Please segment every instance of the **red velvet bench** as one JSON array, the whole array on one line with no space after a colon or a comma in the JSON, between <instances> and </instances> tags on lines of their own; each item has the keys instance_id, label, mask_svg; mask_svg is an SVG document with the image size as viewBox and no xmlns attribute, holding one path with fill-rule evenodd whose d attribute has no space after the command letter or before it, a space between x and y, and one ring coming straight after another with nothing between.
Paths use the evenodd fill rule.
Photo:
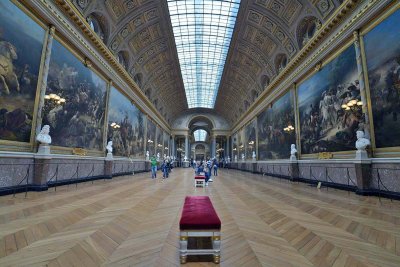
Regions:
<instances>
[{"instance_id":1,"label":"red velvet bench","mask_svg":"<svg viewBox=\"0 0 400 267\"><path fill-rule=\"evenodd\" d=\"M208 196L186 196L184 205L180 221L180 260L182 264L186 262L188 255L208 255L212 254L214 259L214 263L220 263L220 242L221 236L220 232L221 228L221 222ZM212 249L188 249L188 237L211 237L212 241Z\"/></svg>"},{"instance_id":2,"label":"red velvet bench","mask_svg":"<svg viewBox=\"0 0 400 267\"><path fill-rule=\"evenodd\" d=\"M205 175L195 175L194 180L194 185L195 187L199 186L204 187L205 185Z\"/></svg>"}]
</instances>

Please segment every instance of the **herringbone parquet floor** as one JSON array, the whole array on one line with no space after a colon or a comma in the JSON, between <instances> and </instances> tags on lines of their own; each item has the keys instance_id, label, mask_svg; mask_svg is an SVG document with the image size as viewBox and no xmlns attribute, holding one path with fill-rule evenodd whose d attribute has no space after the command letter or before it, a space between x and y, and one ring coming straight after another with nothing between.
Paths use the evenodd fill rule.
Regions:
<instances>
[{"instance_id":1,"label":"herringbone parquet floor","mask_svg":"<svg viewBox=\"0 0 400 267\"><path fill-rule=\"evenodd\" d=\"M178 237L178 224L184 197L188 195L209 195L222 221L222 245L221 266L322 266L350 266L400 266L400 202L383 199L381 203L376 197L361 197L352 193L331 189L318 189L310 186L238 171L220 170L220 174L208 188L193 188L193 169L175 169L168 180L151 180L148 173L116 178L109 181L98 181L62 187L39 193L29 192L26 200L22 195L0 197L0 266L179 266ZM191 262L186 266L215 266L210 262Z\"/></svg>"}]
</instances>

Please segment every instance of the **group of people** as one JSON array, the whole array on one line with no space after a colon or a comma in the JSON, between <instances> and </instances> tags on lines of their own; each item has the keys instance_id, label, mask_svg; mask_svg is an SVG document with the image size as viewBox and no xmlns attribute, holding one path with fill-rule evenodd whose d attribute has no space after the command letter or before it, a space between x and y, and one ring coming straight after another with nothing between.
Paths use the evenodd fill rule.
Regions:
<instances>
[{"instance_id":1,"label":"group of people","mask_svg":"<svg viewBox=\"0 0 400 267\"><path fill-rule=\"evenodd\" d=\"M168 178L170 173L173 168L173 166L171 158L168 155L162 162L161 166L160 168L163 174L163 179L164 179ZM152 179L155 179L157 175L158 165L158 161L155 155L153 155L150 159L151 165Z\"/></svg>"},{"instance_id":2,"label":"group of people","mask_svg":"<svg viewBox=\"0 0 400 267\"><path fill-rule=\"evenodd\" d=\"M205 179L205 185L208 186L209 184L209 182L213 182L212 175L212 170L214 176L218 176L218 162L215 158L213 159L208 159L205 163L204 161L200 161L199 163L194 162L193 166L195 170L195 174L198 175L200 175L204 173Z\"/></svg>"}]
</instances>

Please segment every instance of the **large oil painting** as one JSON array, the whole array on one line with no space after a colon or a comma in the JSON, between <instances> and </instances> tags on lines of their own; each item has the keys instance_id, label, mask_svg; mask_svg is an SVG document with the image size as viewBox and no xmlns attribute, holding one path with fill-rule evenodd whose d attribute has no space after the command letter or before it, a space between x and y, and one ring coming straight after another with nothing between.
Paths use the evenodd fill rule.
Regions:
<instances>
[{"instance_id":1,"label":"large oil painting","mask_svg":"<svg viewBox=\"0 0 400 267\"><path fill-rule=\"evenodd\" d=\"M105 115L106 95L107 83L91 70L83 65L72 53L59 42L54 40L53 44L49 70L45 102L43 114L43 124L51 125L52 145L67 147L76 147L94 150L102 150L106 140L103 140L103 134Z\"/></svg>"},{"instance_id":2,"label":"large oil painting","mask_svg":"<svg viewBox=\"0 0 400 267\"><path fill-rule=\"evenodd\" d=\"M290 145L296 143L296 137L294 127L295 118L294 115L294 108L292 91L289 91L269 106L257 117L258 139L258 156L259 160L289 159L290 155Z\"/></svg>"},{"instance_id":3,"label":"large oil painting","mask_svg":"<svg viewBox=\"0 0 400 267\"><path fill-rule=\"evenodd\" d=\"M153 121L151 121L148 117L147 119L147 124L146 122L147 127L146 136L147 134L146 141L146 151L148 151L150 156L155 155L156 134L156 126Z\"/></svg>"},{"instance_id":4,"label":"large oil painting","mask_svg":"<svg viewBox=\"0 0 400 267\"><path fill-rule=\"evenodd\" d=\"M361 108L355 103L361 101L357 70L357 66L354 45L351 45L320 70L305 81L298 88L298 99L300 123L301 153L306 154L325 152L347 151L355 149L356 134L362 114ZM352 101L356 101L346 110L342 106L348 104Z\"/></svg>"},{"instance_id":5,"label":"large oil painting","mask_svg":"<svg viewBox=\"0 0 400 267\"><path fill-rule=\"evenodd\" d=\"M232 161L238 158L238 135L236 132L232 137L232 159L231 159Z\"/></svg>"},{"instance_id":6,"label":"large oil painting","mask_svg":"<svg viewBox=\"0 0 400 267\"><path fill-rule=\"evenodd\" d=\"M163 156L164 151L163 146L163 132L161 128L160 127L156 127L156 154L160 156L161 159Z\"/></svg>"},{"instance_id":7,"label":"large oil painting","mask_svg":"<svg viewBox=\"0 0 400 267\"><path fill-rule=\"evenodd\" d=\"M163 134L164 148L164 153L167 157L169 154L169 137L168 133L164 132Z\"/></svg>"},{"instance_id":8,"label":"large oil painting","mask_svg":"<svg viewBox=\"0 0 400 267\"><path fill-rule=\"evenodd\" d=\"M398 10L364 36L365 51L368 71L369 83L374 125L375 139L377 148L400 146L400 51L400 10Z\"/></svg>"},{"instance_id":9,"label":"large oil painting","mask_svg":"<svg viewBox=\"0 0 400 267\"><path fill-rule=\"evenodd\" d=\"M122 156L126 157L139 158L144 156L144 126L143 113L132 104L130 100L117 90L116 88L112 87L110 92L110 96L108 112L108 139L113 141L113 154L117 156Z\"/></svg>"},{"instance_id":10,"label":"large oil painting","mask_svg":"<svg viewBox=\"0 0 400 267\"><path fill-rule=\"evenodd\" d=\"M29 142L30 138L32 125L36 92L37 88L43 42L45 35L45 30L17 7L8 0L0 1L0 139L3 140L25 142Z\"/></svg>"},{"instance_id":11,"label":"large oil painting","mask_svg":"<svg viewBox=\"0 0 400 267\"><path fill-rule=\"evenodd\" d=\"M238 131L238 159L241 160L245 159L246 157L246 133L244 128L242 128L242 129Z\"/></svg>"},{"instance_id":12,"label":"large oil painting","mask_svg":"<svg viewBox=\"0 0 400 267\"><path fill-rule=\"evenodd\" d=\"M245 142L246 146L246 158L248 159L252 159L253 155L253 152L256 153L256 120L254 120L246 126L244 132L245 130L245 134L246 140Z\"/></svg>"}]
</instances>

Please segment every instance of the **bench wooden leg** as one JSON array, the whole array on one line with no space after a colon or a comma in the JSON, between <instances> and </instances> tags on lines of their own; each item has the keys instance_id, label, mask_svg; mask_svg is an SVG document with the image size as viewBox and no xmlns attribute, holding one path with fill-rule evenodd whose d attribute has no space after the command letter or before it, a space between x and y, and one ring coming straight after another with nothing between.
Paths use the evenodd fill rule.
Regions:
<instances>
[{"instance_id":1,"label":"bench wooden leg","mask_svg":"<svg viewBox=\"0 0 400 267\"><path fill-rule=\"evenodd\" d=\"M180 241L180 260L181 264L182 264L186 263L187 259L187 253L188 239L187 235L182 235L182 233L181 232Z\"/></svg>"},{"instance_id":2,"label":"bench wooden leg","mask_svg":"<svg viewBox=\"0 0 400 267\"><path fill-rule=\"evenodd\" d=\"M220 233L215 233L213 234L217 234L212 237L212 242L214 253L213 252L213 257L214 263L219 264L220 262L220 248L221 242Z\"/></svg>"}]
</instances>

